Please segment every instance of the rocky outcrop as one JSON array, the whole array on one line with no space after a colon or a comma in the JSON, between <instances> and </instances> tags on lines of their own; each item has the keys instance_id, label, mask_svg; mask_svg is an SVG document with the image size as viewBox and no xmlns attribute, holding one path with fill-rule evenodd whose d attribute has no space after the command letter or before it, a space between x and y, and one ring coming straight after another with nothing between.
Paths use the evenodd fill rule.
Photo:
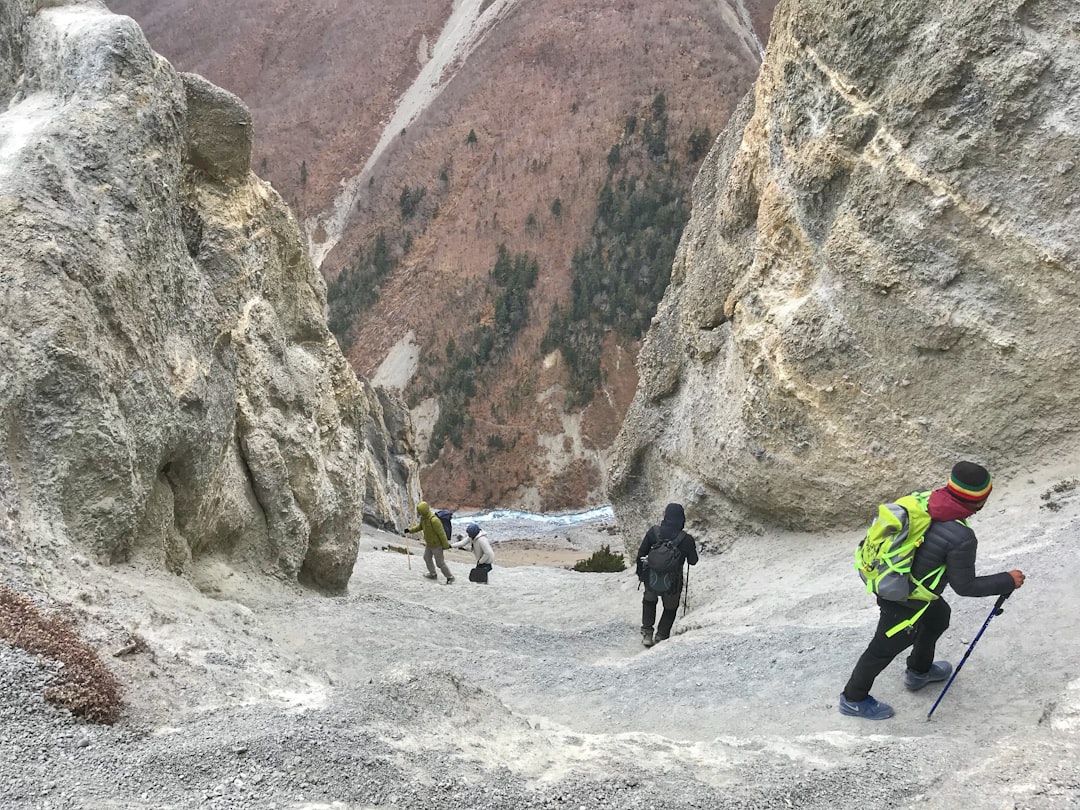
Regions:
<instances>
[{"instance_id":1,"label":"rocky outcrop","mask_svg":"<svg viewBox=\"0 0 1080 810\"><path fill-rule=\"evenodd\" d=\"M243 180L249 171L252 147L252 117L249 110L232 94L216 86L197 74L184 73L183 78L188 115L185 129L187 150L186 161L219 181Z\"/></svg>"},{"instance_id":2,"label":"rocky outcrop","mask_svg":"<svg viewBox=\"0 0 1080 810\"><path fill-rule=\"evenodd\" d=\"M669 288L639 359L640 388L618 440L608 487L623 526L647 526L671 499L686 502L691 522L715 537L765 524L824 526L867 521L872 503L910 487L940 483L958 457L981 461L1002 477L1034 459L1075 449L1080 410L1078 306L1080 171L1080 10L1060 0L986 2L898 0L884 17L879 4L856 0L799 0L780 4L756 89L713 149L695 185L692 220L684 233Z\"/></svg>"},{"instance_id":3,"label":"rocky outcrop","mask_svg":"<svg viewBox=\"0 0 1080 810\"><path fill-rule=\"evenodd\" d=\"M400 525L418 490L411 427L403 404L356 377L325 326L325 284L308 257L296 222L275 191L249 172L251 117L239 99L193 75L181 75L150 49L136 24L94 3L62 5L6 0L0 6L0 90L6 111L0 115L0 505L6 514L3 542L28 542L44 555L73 543L106 562L138 558L189 574L205 560L222 558L331 591L344 589L354 562L362 522Z\"/></svg>"}]
</instances>

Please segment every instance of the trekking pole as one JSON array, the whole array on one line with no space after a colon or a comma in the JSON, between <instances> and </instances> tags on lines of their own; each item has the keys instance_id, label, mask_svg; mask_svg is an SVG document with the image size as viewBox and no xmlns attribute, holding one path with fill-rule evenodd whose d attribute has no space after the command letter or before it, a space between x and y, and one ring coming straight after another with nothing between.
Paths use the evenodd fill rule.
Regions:
<instances>
[{"instance_id":1,"label":"trekking pole","mask_svg":"<svg viewBox=\"0 0 1080 810\"><path fill-rule=\"evenodd\" d=\"M690 571L689 563L687 562L685 583L685 587L683 595L683 611L684 615L688 608L689 579Z\"/></svg>"},{"instance_id":2,"label":"trekking pole","mask_svg":"<svg viewBox=\"0 0 1080 810\"><path fill-rule=\"evenodd\" d=\"M950 677L945 686L930 710L927 716L928 722L932 717L933 713L942 700L945 694L958 674L985 630L994 616L999 615L1003 612L1003 604L1010 594L1002 594L998 598L990 613Z\"/></svg>"}]
</instances>

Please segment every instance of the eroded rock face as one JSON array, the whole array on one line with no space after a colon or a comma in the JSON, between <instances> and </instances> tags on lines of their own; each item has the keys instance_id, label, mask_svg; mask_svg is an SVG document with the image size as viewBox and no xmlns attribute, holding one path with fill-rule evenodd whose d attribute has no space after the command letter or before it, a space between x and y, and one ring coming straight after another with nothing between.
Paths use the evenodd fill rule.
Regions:
<instances>
[{"instance_id":1,"label":"eroded rock face","mask_svg":"<svg viewBox=\"0 0 1080 810\"><path fill-rule=\"evenodd\" d=\"M251 117L238 99L194 76L182 76L151 51L137 25L95 3L69 5L3 0L0 46L0 88L7 106L0 122L0 503L9 521L5 542L30 542L40 551L70 542L109 562L139 557L187 574L204 559L221 557L331 591L344 589L355 559L362 522L400 525L418 487L411 431L404 405L355 377L325 325L325 285L307 257L296 221L274 191L248 171Z\"/></svg>"},{"instance_id":2,"label":"eroded rock face","mask_svg":"<svg viewBox=\"0 0 1080 810\"><path fill-rule=\"evenodd\" d=\"M957 458L981 461L1000 477L1074 447L1080 406L1078 304L1080 172L1080 12L1074 3L1040 0L1026 3L898 0L884 16L878 4L858 0L782 2L756 89L713 149L695 185L692 217L675 262L672 283L639 359L640 385L617 445L608 485L619 519L631 534L655 521L669 499L686 502L690 523L713 537L766 524L816 527L866 522L873 504L910 487L940 485Z\"/></svg>"}]
</instances>

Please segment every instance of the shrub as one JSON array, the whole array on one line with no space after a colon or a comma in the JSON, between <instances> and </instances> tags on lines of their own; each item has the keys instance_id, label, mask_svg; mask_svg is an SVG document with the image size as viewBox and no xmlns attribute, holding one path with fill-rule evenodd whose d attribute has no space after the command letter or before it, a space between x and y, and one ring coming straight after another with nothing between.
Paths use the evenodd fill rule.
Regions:
<instances>
[{"instance_id":1,"label":"shrub","mask_svg":"<svg viewBox=\"0 0 1080 810\"><path fill-rule=\"evenodd\" d=\"M578 562L573 566L573 570L583 572L598 572L602 573L615 572L620 572L626 569L624 554L612 552L609 545L602 545L600 549L587 558Z\"/></svg>"},{"instance_id":2,"label":"shrub","mask_svg":"<svg viewBox=\"0 0 1080 810\"><path fill-rule=\"evenodd\" d=\"M67 619L59 615L47 616L41 613L33 602L0 584L0 636L15 646L63 665L57 676L58 681L46 689L44 695L46 700L92 722L111 725L118 719L121 706L121 685L90 645L80 638Z\"/></svg>"},{"instance_id":3,"label":"shrub","mask_svg":"<svg viewBox=\"0 0 1080 810\"><path fill-rule=\"evenodd\" d=\"M421 202L426 194L426 188L422 186L411 188L404 185L399 197L399 206L402 219L408 219L412 217L418 209Z\"/></svg>"},{"instance_id":4,"label":"shrub","mask_svg":"<svg viewBox=\"0 0 1080 810\"><path fill-rule=\"evenodd\" d=\"M689 158L691 162L698 162L706 156L712 145L714 138L710 128L706 125L703 130L695 128L688 140L689 150Z\"/></svg>"}]
</instances>

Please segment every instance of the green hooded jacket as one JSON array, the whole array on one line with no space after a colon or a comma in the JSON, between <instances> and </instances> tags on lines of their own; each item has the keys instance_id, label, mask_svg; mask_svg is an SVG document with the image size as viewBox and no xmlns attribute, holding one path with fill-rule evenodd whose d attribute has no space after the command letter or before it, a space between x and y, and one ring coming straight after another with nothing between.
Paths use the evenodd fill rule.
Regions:
<instances>
[{"instance_id":1,"label":"green hooded jacket","mask_svg":"<svg viewBox=\"0 0 1080 810\"><path fill-rule=\"evenodd\" d=\"M406 529L407 533L415 533L422 530L425 545L432 548L440 547L444 549L450 548L450 544L440 520L434 513L426 502L420 501L416 507L419 518L419 522L415 525Z\"/></svg>"}]
</instances>

